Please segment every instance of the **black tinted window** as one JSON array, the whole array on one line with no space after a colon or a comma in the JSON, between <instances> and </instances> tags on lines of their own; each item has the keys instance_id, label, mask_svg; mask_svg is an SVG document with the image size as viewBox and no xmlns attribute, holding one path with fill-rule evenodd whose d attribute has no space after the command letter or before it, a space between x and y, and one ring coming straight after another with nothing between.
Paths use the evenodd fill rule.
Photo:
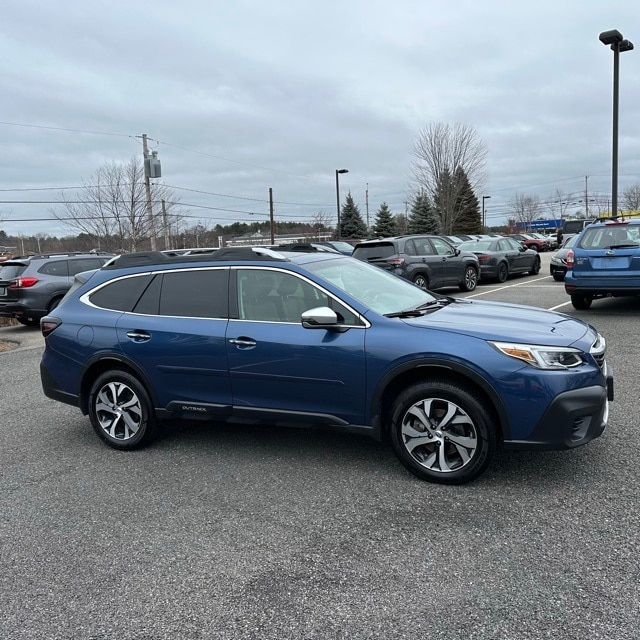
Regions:
<instances>
[{"instance_id":1,"label":"black tinted window","mask_svg":"<svg viewBox=\"0 0 640 640\"><path fill-rule=\"evenodd\" d=\"M110 283L93 293L90 297L91 303L102 308L123 311L130 311L151 280L151 275L145 275L120 279Z\"/></svg>"},{"instance_id":2,"label":"black tinted window","mask_svg":"<svg viewBox=\"0 0 640 640\"><path fill-rule=\"evenodd\" d=\"M378 244L367 245L355 248L353 256L363 260L382 259L396 255L396 250L393 244L389 243L380 243Z\"/></svg>"},{"instance_id":3,"label":"black tinted window","mask_svg":"<svg viewBox=\"0 0 640 640\"><path fill-rule=\"evenodd\" d=\"M67 260L59 260L55 261L48 262L41 266L38 270L39 273L48 275L66 277L69 275L68 264Z\"/></svg>"},{"instance_id":4,"label":"black tinted window","mask_svg":"<svg viewBox=\"0 0 640 640\"><path fill-rule=\"evenodd\" d=\"M85 259L69 260L69 275L74 275L82 272L100 268L104 262L97 258L83 258Z\"/></svg>"},{"instance_id":5,"label":"black tinted window","mask_svg":"<svg viewBox=\"0 0 640 640\"><path fill-rule=\"evenodd\" d=\"M228 276L228 269L210 269L208 270L188 270L163 274L159 313L163 315L189 317L216 318L222 318L227 316L228 302L227 288Z\"/></svg>"}]
</instances>

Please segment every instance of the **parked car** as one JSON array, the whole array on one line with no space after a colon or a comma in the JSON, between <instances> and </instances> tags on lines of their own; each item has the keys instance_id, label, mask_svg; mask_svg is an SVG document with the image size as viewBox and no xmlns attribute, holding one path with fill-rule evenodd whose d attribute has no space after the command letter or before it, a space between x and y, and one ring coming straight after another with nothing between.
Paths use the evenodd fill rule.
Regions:
<instances>
[{"instance_id":1,"label":"parked car","mask_svg":"<svg viewBox=\"0 0 640 640\"><path fill-rule=\"evenodd\" d=\"M549 244L546 240L539 239L529 234L509 234L507 237L513 238L521 242L528 248L541 252L547 251L550 249Z\"/></svg>"},{"instance_id":2,"label":"parked car","mask_svg":"<svg viewBox=\"0 0 640 640\"><path fill-rule=\"evenodd\" d=\"M29 326L37 326L41 318L55 308L72 284L74 275L82 271L99 268L115 254L103 253L61 253L55 254L37 255L7 260L0 265L0 316L13 317L23 324Z\"/></svg>"},{"instance_id":3,"label":"parked car","mask_svg":"<svg viewBox=\"0 0 640 640\"><path fill-rule=\"evenodd\" d=\"M560 249L558 249L551 258L550 263L550 275L557 281L564 281L567 270L567 258L570 249L572 249L578 237L577 235L571 235L564 243Z\"/></svg>"},{"instance_id":4,"label":"parked car","mask_svg":"<svg viewBox=\"0 0 640 640\"><path fill-rule=\"evenodd\" d=\"M557 249L558 245L556 237L549 236L542 233L534 232L529 233L532 237L537 238L546 242L548 246L548 250L552 250Z\"/></svg>"},{"instance_id":5,"label":"parked car","mask_svg":"<svg viewBox=\"0 0 640 640\"><path fill-rule=\"evenodd\" d=\"M611 296L615 297L640 295L640 219L623 220L615 219L608 219L589 224L579 235L573 247L569 250L566 260L568 270L565 277L565 290L571 297L571 302L576 309L585 310L591 306L593 299Z\"/></svg>"},{"instance_id":6,"label":"parked car","mask_svg":"<svg viewBox=\"0 0 640 640\"><path fill-rule=\"evenodd\" d=\"M569 219L563 220L562 224L557 234L557 238L558 246L562 246L569 238L580 233L588 225L595 221L596 218L582 219Z\"/></svg>"},{"instance_id":7,"label":"parked car","mask_svg":"<svg viewBox=\"0 0 640 640\"><path fill-rule=\"evenodd\" d=\"M539 272L541 264L540 258L537 251L529 249L513 238L500 238L465 242L458 247L461 251L474 253L478 257L480 268L480 279L495 279L499 282L505 282L509 276L521 273L528 273L535 275Z\"/></svg>"},{"instance_id":8,"label":"parked car","mask_svg":"<svg viewBox=\"0 0 640 640\"><path fill-rule=\"evenodd\" d=\"M325 243L287 243L273 246L273 249L283 251L306 252L311 252L318 251L323 252L342 253L335 248Z\"/></svg>"},{"instance_id":9,"label":"parked car","mask_svg":"<svg viewBox=\"0 0 640 640\"><path fill-rule=\"evenodd\" d=\"M313 243L330 247L345 255L351 255L354 249L354 245L344 241L332 240L334 241L320 241Z\"/></svg>"},{"instance_id":10,"label":"parked car","mask_svg":"<svg viewBox=\"0 0 640 640\"><path fill-rule=\"evenodd\" d=\"M159 252L123 255L112 264L90 273L84 272L60 305L40 322L46 345L40 367L43 390L49 398L78 407L89 418L96 435L113 448L127 450L150 444L164 420L195 419L256 423L324 426L390 440L400 461L416 476L434 482L454 484L470 481L484 472L498 446L519 449L565 449L583 445L600 435L606 426L614 379L606 364L606 341L592 326L570 316L531 307L442 296L420 288L368 263L335 253L281 253L266 249L222 249L210 255L170 257Z\"/></svg>"},{"instance_id":11,"label":"parked car","mask_svg":"<svg viewBox=\"0 0 640 640\"><path fill-rule=\"evenodd\" d=\"M471 291L476 288L480 269L477 257L472 253L460 251L440 236L432 235L406 235L357 243L354 249L353 257L379 267L411 281L422 288L434 290L457 285L462 291Z\"/></svg>"}]
</instances>

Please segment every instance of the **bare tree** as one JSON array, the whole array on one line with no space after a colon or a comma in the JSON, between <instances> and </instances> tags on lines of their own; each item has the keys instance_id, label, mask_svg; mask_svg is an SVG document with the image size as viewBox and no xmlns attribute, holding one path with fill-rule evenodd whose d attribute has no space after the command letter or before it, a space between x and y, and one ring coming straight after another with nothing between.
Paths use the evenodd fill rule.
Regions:
<instances>
[{"instance_id":1,"label":"bare tree","mask_svg":"<svg viewBox=\"0 0 640 640\"><path fill-rule=\"evenodd\" d=\"M333 218L323 210L320 210L312 215L311 220L312 227L319 240L319 234L324 231L328 231L332 229L331 223Z\"/></svg>"},{"instance_id":2,"label":"bare tree","mask_svg":"<svg viewBox=\"0 0 640 640\"><path fill-rule=\"evenodd\" d=\"M540 216L540 204L538 195L530 196L520 193L516 193L510 203L511 210L516 221L524 225L525 229L530 229L532 221L536 219Z\"/></svg>"},{"instance_id":3,"label":"bare tree","mask_svg":"<svg viewBox=\"0 0 640 640\"><path fill-rule=\"evenodd\" d=\"M623 194L623 205L627 211L636 211L640 210L640 184L636 184L628 187L624 189Z\"/></svg>"},{"instance_id":4,"label":"bare tree","mask_svg":"<svg viewBox=\"0 0 640 640\"><path fill-rule=\"evenodd\" d=\"M473 191L481 189L486 177L486 168L487 148L471 125L459 123L452 125L444 123L430 123L420 134L411 151L411 169L413 183L417 193L426 192L434 203L440 217L443 231L449 232L455 223L459 208L461 191L465 185L456 177L464 174Z\"/></svg>"},{"instance_id":5,"label":"bare tree","mask_svg":"<svg viewBox=\"0 0 640 640\"><path fill-rule=\"evenodd\" d=\"M101 241L105 249L114 250L127 249L131 251L138 250L146 239L151 230L146 207L146 197L143 165L142 161L134 157L127 164L108 163L97 169L77 193L71 196L63 192L61 196L61 206L52 212L53 216L75 230L96 237L96 242ZM157 227L161 227L163 223L160 207L161 199L166 201L168 210L177 204L172 190L158 183L152 185L152 201L154 205L154 216Z\"/></svg>"},{"instance_id":6,"label":"bare tree","mask_svg":"<svg viewBox=\"0 0 640 640\"><path fill-rule=\"evenodd\" d=\"M551 196L548 197L545 204L550 214L557 219L562 219L566 217L567 210L571 203L572 195L558 187Z\"/></svg>"}]
</instances>

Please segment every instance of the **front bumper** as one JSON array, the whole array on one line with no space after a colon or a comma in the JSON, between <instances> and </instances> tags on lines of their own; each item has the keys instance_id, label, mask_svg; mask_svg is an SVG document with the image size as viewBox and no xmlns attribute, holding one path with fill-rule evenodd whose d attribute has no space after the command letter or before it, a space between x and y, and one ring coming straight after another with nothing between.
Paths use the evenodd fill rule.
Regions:
<instances>
[{"instance_id":1,"label":"front bumper","mask_svg":"<svg viewBox=\"0 0 640 640\"><path fill-rule=\"evenodd\" d=\"M607 365L606 372L606 386L594 386L566 391L554 399L534 430L526 440L504 440L504 447L508 449L549 450L558 450L574 448L586 444L602 434L607 424L609 413L609 402L613 401L614 393L614 382L612 370Z\"/></svg>"}]
</instances>

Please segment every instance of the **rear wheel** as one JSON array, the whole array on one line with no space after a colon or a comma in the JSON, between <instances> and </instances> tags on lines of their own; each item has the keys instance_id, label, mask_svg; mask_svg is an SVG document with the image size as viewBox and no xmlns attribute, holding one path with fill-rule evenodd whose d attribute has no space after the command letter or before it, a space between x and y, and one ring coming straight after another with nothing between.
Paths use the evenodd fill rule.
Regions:
<instances>
[{"instance_id":1,"label":"rear wheel","mask_svg":"<svg viewBox=\"0 0 640 640\"><path fill-rule=\"evenodd\" d=\"M137 448L147 445L154 439L158 428L158 423L147 391L137 378L127 372L117 370L106 372L99 376L92 386L89 398L89 415L92 426L97 435L107 444L113 448L125 450Z\"/></svg>"},{"instance_id":2,"label":"rear wheel","mask_svg":"<svg viewBox=\"0 0 640 640\"><path fill-rule=\"evenodd\" d=\"M475 268L471 266L467 266L465 269L464 276L463 280L459 287L461 291L472 291L476 288L478 279L478 273Z\"/></svg>"},{"instance_id":3,"label":"rear wheel","mask_svg":"<svg viewBox=\"0 0 640 640\"><path fill-rule=\"evenodd\" d=\"M483 473L495 452L497 438L489 411L482 400L463 384L433 381L429 380L414 384L399 395L393 405L391 415L391 435L395 453L406 468L419 478L436 483L459 484L471 481Z\"/></svg>"},{"instance_id":4,"label":"rear wheel","mask_svg":"<svg viewBox=\"0 0 640 640\"><path fill-rule=\"evenodd\" d=\"M507 280L508 276L508 267L506 263L503 262L498 265L497 274L496 278L499 283L503 283Z\"/></svg>"},{"instance_id":5,"label":"rear wheel","mask_svg":"<svg viewBox=\"0 0 640 640\"><path fill-rule=\"evenodd\" d=\"M540 256L536 256L533 262L532 268L531 269L529 273L532 275L536 275L539 273L541 266L541 261L539 257Z\"/></svg>"},{"instance_id":6,"label":"rear wheel","mask_svg":"<svg viewBox=\"0 0 640 640\"><path fill-rule=\"evenodd\" d=\"M429 285L428 279L426 275L419 273L421 274L416 274L413 278L413 282L418 286L424 289L428 289L428 285Z\"/></svg>"},{"instance_id":7,"label":"rear wheel","mask_svg":"<svg viewBox=\"0 0 640 640\"><path fill-rule=\"evenodd\" d=\"M553 274L552 274L555 281L559 281L559 282L564 280L564 276L563 274L555 273Z\"/></svg>"},{"instance_id":8,"label":"rear wheel","mask_svg":"<svg viewBox=\"0 0 640 640\"><path fill-rule=\"evenodd\" d=\"M583 294L572 294L571 297L571 302L575 309L581 310L585 310L589 309L592 303L592 296Z\"/></svg>"},{"instance_id":9,"label":"rear wheel","mask_svg":"<svg viewBox=\"0 0 640 640\"><path fill-rule=\"evenodd\" d=\"M59 298L54 298L49 304L48 309L48 313L51 313L60 303L62 299L62 297L57 297Z\"/></svg>"}]
</instances>

